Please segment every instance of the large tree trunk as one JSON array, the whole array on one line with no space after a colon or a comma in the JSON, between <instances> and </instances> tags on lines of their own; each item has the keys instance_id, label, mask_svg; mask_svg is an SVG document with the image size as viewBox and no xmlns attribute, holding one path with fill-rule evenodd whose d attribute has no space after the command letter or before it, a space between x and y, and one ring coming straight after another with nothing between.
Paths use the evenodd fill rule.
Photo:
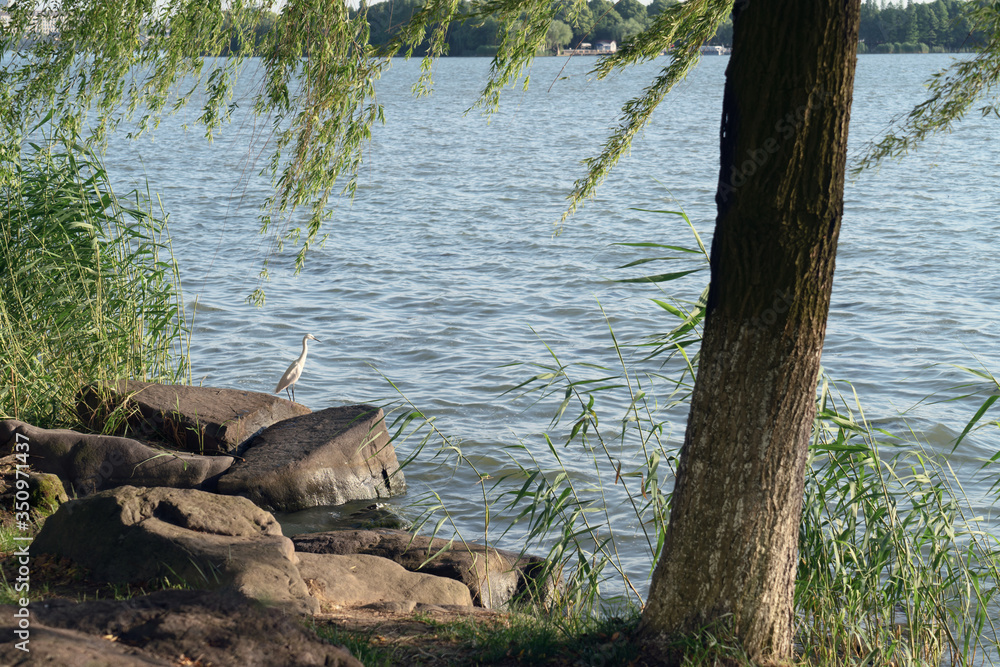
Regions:
<instances>
[{"instance_id":1,"label":"large tree trunk","mask_svg":"<svg viewBox=\"0 0 1000 667\"><path fill-rule=\"evenodd\" d=\"M699 365L663 551L653 577L640 629L647 640L696 632L712 624L725 623L755 660L772 661L790 657L793 637L793 591L807 449L815 408L816 384L830 298L842 208L847 141L859 19L859 0L737 0L734 10L734 45L726 76L721 133L721 167L717 201L718 215L711 253L711 282Z\"/></svg>"}]
</instances>

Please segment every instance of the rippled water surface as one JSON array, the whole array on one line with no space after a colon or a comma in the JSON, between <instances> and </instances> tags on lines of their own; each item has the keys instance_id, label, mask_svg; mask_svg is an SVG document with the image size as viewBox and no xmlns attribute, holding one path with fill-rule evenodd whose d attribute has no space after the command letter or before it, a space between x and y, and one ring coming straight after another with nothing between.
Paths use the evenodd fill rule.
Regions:
<instances>
[{"instance_id":1,"label":"rippled water surface","mask_svg":"<svg viewBox=\"0 0 1000 667\"><path fill-rule=\"evenodd\" d=\"M490 63L485 59L446 59L435 65L435 94L417 100L409 94L419 63L397 61L377 87L388 123L376 130L354 201L338 203L326 246L311 251L303 273L292 276L290 252L273 259L266 308L244 304L269 245L256 234L256 207L268 189L246 158L251 127L238 121L208 146L197 132L167 119L152 139L114 145L107 159L112 172L127 183L144 174L167 210L188 304L198 303L191 353L195 381L217 386L270 392L308 331L324 341L313 345L296 397L314 409L393 395L383 372L448 435L459 438L485 474L511 469L502 446L519 440L543 455L542 431L554 405L514 404L498 395L532 373L529 369L503 366L515 361L546 361L544 342L566 360L615 365L601 303L621 340L633 340L667 326L650 297L660 296L648 286L614 284L612 278L638 275L614 268L637 257L636 250L609 245L618 242L692 243L689 229L676 217L633 210L684 207L707 243L711 240L718 169L718 129L726 58L707 58L664 104L630 155L559 236L552 235L582 158L596 154L622 102L639 91L656 70L647 66L602 83L586 75L593 61L546 58L535 62L528 91L512 90L491 122L465 110L472 106ZM898 411L971 378L951 364L1000 369L1000 276L995 249L1000 230L1000 146L996 122L972 117L952 134L930 140L918 153L849 184L824 362L830 375L854 382L870 419L901 427ZM951 56L864 56L859 59L851 132L854 151L920 98L922 82ZM441 496L467 537L483 536L482 494L471 471L453 469L426 456L405 471L412 493L393 502L401 507L430 488ZM975 402L925 403L906 413L906 423L934 447L947 449L975 409ZM967 490L977 510L989 516L988 481L975 479L976 460L1000 450L995 429L966 440L953 459L969 473ZM677 289L692 298L701 291L706 272L686 278ZM640 582L646 579L646 558L639 551L627 563ZM683 433L683 414L672 421L675 442ZM589 479L587 460L581 457L578 476Z\"/></svg>"}]
</instances>

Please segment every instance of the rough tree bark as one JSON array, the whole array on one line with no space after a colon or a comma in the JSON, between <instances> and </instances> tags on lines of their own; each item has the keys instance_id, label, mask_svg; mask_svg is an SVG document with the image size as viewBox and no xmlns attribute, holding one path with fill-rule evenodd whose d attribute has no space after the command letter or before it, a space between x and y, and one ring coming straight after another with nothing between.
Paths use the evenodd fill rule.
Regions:
<instances>
[{"instance_id":1,"label":"rough tree bark","mask_svg":"<svg viewBox=\"0 0 1000 667\"><path fill-rule=\"evenodd\" d=\"M736 0L733 50L726 74L721 131L721 168L717 196L717 222L711 252L711 280L700 360L663 551L653 577L640 632L648 641L697 631L718 623L725 624L754 659L764 662L782 661L792 655L793 591L807 449L815 408L816 385L829 305L842 208L847 143L859 21L859 0Z\"/></svg>"}]
</instances>

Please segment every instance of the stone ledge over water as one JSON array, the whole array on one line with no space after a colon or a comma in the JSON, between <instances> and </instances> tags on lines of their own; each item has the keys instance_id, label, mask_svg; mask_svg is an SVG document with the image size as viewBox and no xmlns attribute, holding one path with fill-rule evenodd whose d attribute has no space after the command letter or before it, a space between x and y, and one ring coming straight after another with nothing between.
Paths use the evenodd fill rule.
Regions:
<instances>
[{"instance_id":1,"label":"stone ledge over water","mask_svg":"<svg viewBox=\"0 0 1000 667\"><path fill-rule=\"evenodd\" d=\"M267 428L249 443L242 460L237 461L219 481L218 493L246 496L261 507L273 511L295 511L320 505L339 505L351 500L384 498L405 493L405 481L387 431L381 409L369 404L331 408L280 422Z\"/></svg>"}]
</instances>

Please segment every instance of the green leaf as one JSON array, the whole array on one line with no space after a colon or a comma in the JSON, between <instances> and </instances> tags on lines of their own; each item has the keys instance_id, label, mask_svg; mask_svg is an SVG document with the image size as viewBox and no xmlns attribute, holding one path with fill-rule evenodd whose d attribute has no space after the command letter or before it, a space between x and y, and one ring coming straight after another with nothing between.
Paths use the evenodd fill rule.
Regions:
<instances>
[{"instance_id":1,"label":"green leaf","mask_svg":"<svg viewBox=\"0 0 1000 667\"><path fill-rule=\"evenodd\" d=\"M968 434L987 411L1000 397L1000 395L994 394L987 398L967 424L960 435L956 440L951 450L953 453L961 442Z\"/></svg>"},{"instance_id":2,"label":"green leaf","mask_svg":"<svg viewBox=\"0 0 1000 667\"><path fill-rule=\"evenodd\" d=\"M700 268L685 271L661 274L637 278L616 280L615 282L622 283L650 283L670 281L704 270Z\"/></svg>"}]
</instances>

